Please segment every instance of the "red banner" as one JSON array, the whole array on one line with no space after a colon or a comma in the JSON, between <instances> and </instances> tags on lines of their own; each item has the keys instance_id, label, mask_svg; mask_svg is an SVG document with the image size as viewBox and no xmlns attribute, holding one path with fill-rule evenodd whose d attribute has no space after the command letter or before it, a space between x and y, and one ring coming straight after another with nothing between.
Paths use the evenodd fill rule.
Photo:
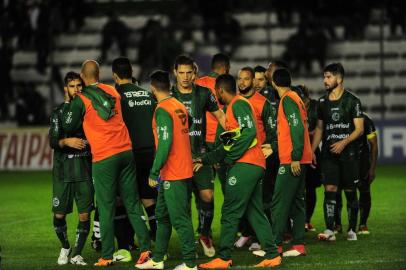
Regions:
<instances>
[{"instance_id":1,"label":"red banner","mask_svg":"<svg viewBox=\"0 0 406 270\"><path fill-rule=\"evenodd\" d=\"M8 128L0 130L0 170L48 170L52 169L52 162L53 152L49 145L48 134L48 128Z\"/></svg>"}]
</instances>

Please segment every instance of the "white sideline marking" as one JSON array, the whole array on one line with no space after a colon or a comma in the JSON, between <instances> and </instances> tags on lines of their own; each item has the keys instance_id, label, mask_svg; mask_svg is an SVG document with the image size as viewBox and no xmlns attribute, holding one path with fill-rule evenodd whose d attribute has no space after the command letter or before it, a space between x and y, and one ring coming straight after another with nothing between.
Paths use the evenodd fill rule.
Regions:
<instances>
[{"instance_id":1,"label":"white sideline marking","mask_svg":"<svg viewBox=\"0 0 406 270\"><path fill-rule=\"evenodd\" d=\"M36 218L27 219L21 220L12 221L4 222L0 222L0 225L3 226L8 226L13 225L26 223L38 221L44 220L48 218L49 217L38 217Z\"/></svg>"}]
</instances>

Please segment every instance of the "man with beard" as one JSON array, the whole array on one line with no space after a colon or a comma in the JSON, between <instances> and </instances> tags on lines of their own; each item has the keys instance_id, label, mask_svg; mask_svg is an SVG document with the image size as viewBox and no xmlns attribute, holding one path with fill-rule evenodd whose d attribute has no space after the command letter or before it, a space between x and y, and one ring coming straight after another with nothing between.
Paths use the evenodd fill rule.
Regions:
<instances>
[{"instance_id":1,"label":"man with beard","mask_svg":"<svg viewBox=\"0 0 406 270\"><path fill-rule=\"evenodd\" d=\"M197 85L193 82L194 72L194 61L188 56L181 55L177 57L174 67L174 74L176 77L176 83L172 88L172 95L177 99L184 104L192 119L189 132L191 144L192 156L196 157L207 152L208 148L205 140L206 128L206 112L210 112L223 128L225 125L225 116L223 111L219 109L216 98L208 88ZM202 169L194 173L193 180L193 188L197 190L200 197L199 204L199 217L201 225L199 241L202 246L206 256L211 257L215 256L215 250L212 242L211 231L211 226L213 219L214 206L213 202L214 188L214 176L211 166L204 166Z\"/></svg>"},{"instance_id":2,"label":"man with beard","mask_svg":"<svg viewBox=\"0 0 406 270\"><path fill-rule=\"evenodd\" d=\"M254 109L247 99L237 94L235 79L231 75L225 74L219 76L216 80L216 94L219 101L227 106L226 117L226 131L221 136L223 143L213 151L205 154L195 160L195 171L205 164L214 164L222 161L229 165L229 169L225 186L224 202L222 208L220 240L218 258L198 266L204 269L218 269L229 268L232 263L231 254L235 235L238 229L238 225L245 214L255 231L265 252L265 258L255 267L273 267L281 264L281 258L275 245L271 227L264 213L261 192L261 181L265 167L265 158L262 153L259 133L257 133L257 126Z\"/></svg>"},{"instance_id":3,"label":"man with beard","mask_svg":"<svg viewBox=\"0 0 406 270\"><path fill-rule=\"evenodd\" d=\"M359 148L360 144L359 139L364 130L364 120L362 114L360 100L343 86L344 72L343 66L339 63L332 63L324 68L324 83L327 93L319 99L318 110L318 118L312 142L312 149L314 153L322 140L321 158L322 162L321 164L322 180L325 188L324 209L324 215L326 230L318 235L319 240L330 241L335 241L334 228L334 217L336 210L336 200L337 188L340 187L344 190L347 200L347 207L349 222L349 226L347 234L347 240L357 240L356 229L357 224L358 204L356 189L356 185L359 181Z\"/></svg>"},{"instance_id":4,"label":"man with beard","mask_svg":"<svg viewBox=\"0 0 406 270\"><path fill-rule=\"evenodd\" d=\"M263 198L264 208L268 218L271 219L270 210L272 198L273 188L272 178L270 174L271 162L268 158L273 152L277 152L276 119L276 112L267 99L255 90L254 85L254 81L255 71L249 67L244 67L239 71L238 78L238 87L240 95L246 98L254 108L254 114L257 124L257 133L260 138L259 143L261 146L264 154L267 161L265 173L262 184ZM235 246L238 247L242 247L250 238L253 232L245 218L243 220L241 227L242 236L236 241ZM252 250L257 250L261 248L255 239L249 249Z\"/></svg>"},{"instance_id":5,"label":"man with beard","mask_svg":"<svg viewBox=\"0 0 406 270\"><path fill-rule=\"evenodd\" d=\"M79 222L77 227L75 248L72 255L70 262L77 265L86 265L81 253L89 232L90 226L90 213L93 208L93 202L94 192L91 175L91 156L89 144L88 144L81 125L68 136L62 127L63 109L64 104L60 104L51 114L51 124L49 132L49 138L50 146L54 149L53 164L53 207L54 217L53 222L55 231L62 245L59 257L57 263L63 265L68 263L70 253L72 251L68 240L66 220L66 215L72 212L73 200L75 200L79 214ZM68 72L64 80L65 102L70 102L82 89L82 81L78 73Z\"/></svg>"}]
</instances>

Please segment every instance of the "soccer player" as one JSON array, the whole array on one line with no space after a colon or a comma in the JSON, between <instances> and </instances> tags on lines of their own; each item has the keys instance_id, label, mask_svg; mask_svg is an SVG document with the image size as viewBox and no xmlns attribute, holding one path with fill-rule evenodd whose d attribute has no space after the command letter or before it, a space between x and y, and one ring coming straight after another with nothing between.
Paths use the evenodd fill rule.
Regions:
<instances>
[{"instance_id":1,"label":"soccer player","mask_svg":"<svg viewBox=\"0 0 406 270\"><path fill-rule=\"evenodd\" d=\"M260 138L259 142L267 159L265 174L262 183L264 208L268 218L271 219L270 209L271 205L273 189L273 185L271 173L271 168L272 164L270 164L271 159L267 158L274 152L277 152L276 120L276 112L268 100L258 92L256 91L254 85L255 77L255 71L249 67L243 67L238 74L238 87L240 95L246 98L250 103L254 109L254 114L257 124L257 132ZM247 232L242 231L242 236L235 242L236 247L242 247L249 238L250 234L253 231L249 227ZM257 242L253 241L253 242L249 249L254 250L261 249Z\"/></svg>"},{"instance_id":2,"label":"soccer player","mask_svg":"<svg viewBox=\"0 0 406 270\"><path fill-rule=\"evenodd\" d=\"M136 234L140 245L141 254L138 263L147 260L150 254L150 240L148 228L142 218L143 212L136 183L136 175L130 138L122 117L120 96L114 88L108 85L99 83L99 66L97 62L92 60L87 60L82 64L81 76L86 86L81 93L75 96L70 103L65 103L62 125L65 130L69 134L83 124L84 131L91 147L92 156L92 174L96 195L97 204L99 209L101 241L102 245L102 256L95 266L107 266L113 264L114 240L114 221L116 201L116 195L119 194L127 211L128 216Z\"/></svg>"},{"instance_id":3,"label":"soccer player","mask_svg":"<svg viewBox=\"0 0 406 270\"><path fill-rule=\"evenodd\" d=\"M219 109L216 99L209 89L194 84L192 80L194 75L193 60L187 56L181 55L175 60L174 71L176 78L176 84L172 88L172 95L177 99L184 104L192 118L189 135L190 135L191 147L193 158L208 151L208 148L205 140L206 136L206 112L210 112L221 126L225 127L225 116L223 111ZM214 176L211 166L204 166L201 170L195 173L193 177L193 188L198 190L200 196L199 205L199 215L201 227L199 241L206 256L211 257L215 256L215 251L210 233L211 233L211 226L213 219L214 204L213 203Z\"/></svg>"},{"instance_id":4,"label":"soccer player","mask_svg":"<svg viewBox=\"0 0 406 270\"><path fill-rule=\"evenodd\" d=\"M371 208L371 200L370 187L375 178L375 172L378 153L378 146L376 129L372 119L367 114L363 112L364 124L364 132L362 138L362 142L360 158L360 181L357 186L359 193L359 201L360 223L358 230L358 234L363 234L367 235L370 234L367 224L367 222ZM341 212L342 204L341 191L337 196L337 208L336 225L338 230L341 226Z\"/></svg>"},{"instance_id":5,"label":"soccer player","mask_svg":"<svg viewBox=\"0 0 406 270\"><path fill-rule=\"evenodd\" d=\"M156 147L156 154L149 178L149 182L151 186L159 186L158 196L156 210L156 215L158 223L156 244L152 258L144 263L136 264L136 268L141 269L164 269L164 257L167 251L173 226L177 232L181 243L181 250L184 263L176 267L175 270L180 270L197 269L195 260L196 256L193 227L190 217L191 178L193 175L193 170L191 150L188 125L188 112L184 105L170 95L170 86L169 73L162 71L156 71L150 76L151 80L151 91L158 101L158 104L153 117L153 128Z\"/></svg>"},{"instance_id":6,"label":"soccer player","mask_svg":"<svg viewBox=\"0 0 406 270\"><path fill-rule=\"evenodd\" d=\"M255 266L258 267L269 267L281 264L281 258L275 245L271 227L264 213L262 199L261 180L263 176L265 167L265 158L261 151L260 138L257 132L257 125L254 110L248 100L237 94L235 79L231 75L225 74L219 76L216 80L216 94L220 103L227 105L226 120L227 125L226 132L221 135L225 142L214 150L195 160L195 171L205 164L213 164L223 161L230 166L225 187L224 202L222 207L221 228L218 257L210 262L198 265L202 269L225 268L230 267L232 263L231 254L235 235L238 229L238 225L245 214L253 228L265 252L265 259Z\"/></svg>"},{"instance_id":7,"label":"soccer player","mask_svg":"<svg viewBox=\"0 0 406 270\"><path fill-rule=\"evenodd\" d=\"M362 115L360 100L343 86L344 74L344 67L339 63L332 63L325 67L324 72L324 83L327 93L319 99L318 112L318 119L312 142L312 148L314 153L322 140L321 161L322 181L325 187L324 210L324 215L326 230L318 235L319 240L334 241L335 237L333 230L334 224L334 217L336 210L336 198L337 188L340 187L344 190L347 200L347 208L349 220L349 226L347 234L347 240L357 240L356 232L358 209L358 202L356 190L356 185L359 180L359 138L363 134L364 126L364 121Z\"/></svg>"},{"instance_id":8,"label":"soccer player","mask_svg":"<svg viewBox=\"0 0 406 270\"><path fill-rule=\"evenodd\" d=\"M75 200L79 215L79 221L76 232L76 240L75 247L70 260L71 264L82 265L86 265L81 253L90 230L90 213L93 208L93 203L94 191L92 182L91 165L91 156L89 144L88 144L81 125L71 131L69 137L62 127L63 109L64 103L53 109L51 116L51 123L49 133L49 138L50 146L54 149L53 164L53 207L54 217L53 222L56 234L62 245L59 257L57 263L63 265L68 263L70 253L72 251L68 240L66 220L66 215L72 212L73 200ZM65 102L68 102L76 96L82 89L82 81L78 73L68 72L64 79Z\"/></svg>"},{"instance_id":9,"label":"soccer player","mask_svg":"<svg viewBox=\"0 0 406 270\"><path fill-rule=\"evenodd\" d=\"M280 164L274 192L272 200L272 226L275 237L280 250L282 249L283 235L289 218L291 218L293 224L292 229L293 237L291 249L283 253L283 256L295 256L306 255L304 240L305 212L305 201L304 197L305 189L305 180L307 165L312 163L312 154L309 134L307 127L307 115L306 108L300 97L291 88L291 77L290 72L286 69L278 69L273 72L272 81L273 87L277 90L281 99L279 104L278 115L278 149Z\"/></svg>"},{"instance_id":10,"label":"soccer player","mask_svg":"<svg viewBox=\"0 0 406 270\"><path fill-rule=\"evenodd\" d=\"M266 73L267 69L262 66L257 65L254 69L255 76L254 81L254 87L255 91L260 93L264 91L267 86L267 82Z\"/></svg>"}]
</instances>

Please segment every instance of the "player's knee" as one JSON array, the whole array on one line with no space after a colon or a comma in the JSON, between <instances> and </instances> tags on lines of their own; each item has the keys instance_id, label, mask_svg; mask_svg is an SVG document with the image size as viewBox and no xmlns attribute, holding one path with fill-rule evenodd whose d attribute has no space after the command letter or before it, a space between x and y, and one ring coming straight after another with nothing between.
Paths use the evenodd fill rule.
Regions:
<instances>
[{"instance_id":1,"label":"player's knee","mask_svg":"<svg viewBox=\"0 0 406 270\"><path fill-rule=\"evenodd\" d=\"M59 214L55 213L54 216L56 219L65 219L65 216L67 215L63 214Z\"/></svg>"},{"instance_id":2,"label":"player's knee","mask_svg":"<svg viewBox=\"0 0 406 270\"><path fill-rule=\"evenodd\" d=\"M142 203L145 208L147 208L155 204L155 202L156 204L155 199L141 199Z\"/></svg>"},{"instance_id":3,"label":"player's knee","mask_svg":"<svg viewBox=\"0 0 406 270\"><path fill-rule=\"evenodd\" d=\"M337 192L338 188L337 186L333 185L325 185L325 191L330 192Z\"/></svg>"},{"instance_id":4,"label":"player's knee","mask_svg":"<svg viewBox=\"0 0 406 270\"><path fill-rule=\"evenodd\" d=\"M81 222L88 221L89 219L89 213L80 213L79 215L79 219Z\"/></svg>"},{"instance_id":5,"label":"player's knee","mask_svg":"<svg viewBox=\"0 0 406 270\"><path fill-rule=\"evenodd\" d=\"M208 203L209 203L213 201L213 197L214 195L213 190L208 189L206 190L201 190L200 193L200 197L203 202Z\"/></svg>"}]
</instances>

